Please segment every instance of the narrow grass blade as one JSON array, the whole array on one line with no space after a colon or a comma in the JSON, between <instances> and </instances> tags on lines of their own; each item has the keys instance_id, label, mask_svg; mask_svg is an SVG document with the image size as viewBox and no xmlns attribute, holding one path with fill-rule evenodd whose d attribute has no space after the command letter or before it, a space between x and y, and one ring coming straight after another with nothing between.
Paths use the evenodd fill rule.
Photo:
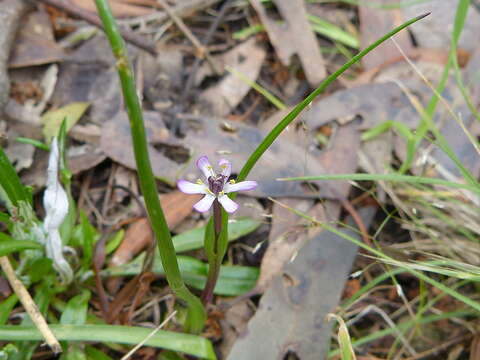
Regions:
<instances>
[{"instance_id":1,"label":"narrow grass blade","mask_svg":"<svg viewBox=\"0 0 480 360\"><path fill-rule=\"evenodd\" d=\"M39 243L34 241L22 240L15 240L11 238L11 237L4 233L0 233L0 256L5 256L15 252L17 252L29 249L35 249L40 250L44 247Z\"/></svg>"},{"instance_id":2,"label":"narrow grass blade","mask_svg":"<svg viewBox=\"0 0 480 360\"><path fill-rule=\"evenodd\" d=\"M282 178L276 179L280 181L309 181L332 180L366 181L379 181L402 182L418 184L422 184L439 185L452 188L462 189L466 189L480 194L480 186L474 186L467 184L458 183L436 178L432 178L397 174L333 174L331 175L321 175L298 177Z\"/></svg>"},{"instance_id":3,"label":"narrow grass blade","mask_svg":"<svg viewBox=\"0 0 480 360\"><path fill-rule=\"evenodd\" d=\"M100 342L113 342L124 344L135 345L143 340L151 333L152 329L139 327L135 327L111 325L58 325L50 325L50 326L56 337L61 341ZM144 345L177 351L204 359L216 359L212 345L209 340L198 336L160 330L146 342ZM38 341L43 339L41 335L35 327L9 325L11 326L0 326L0 340L5 341L29 341L34 340Z\"/></svg>"},{"instance_id":4,"label":"narrow grass blade","mask_svg":"<svg viewBox=\"0 0 480 360\"><path fill-rule=\"evenodd\" d=\"M245 180L250 171L264 153L271 145L281 133L305 108L335 80L351 66L357 62L374 49L394 35L405 28L427 16L429 14L424 14L408 21L388 33L360 52L336 71L324 80L317 89L316 89L301 102L285 117L274 127L248 159L237 177L237 181L241 181ZM234 198L235 194L231 196Z\"/></svg>"}]
</instances>

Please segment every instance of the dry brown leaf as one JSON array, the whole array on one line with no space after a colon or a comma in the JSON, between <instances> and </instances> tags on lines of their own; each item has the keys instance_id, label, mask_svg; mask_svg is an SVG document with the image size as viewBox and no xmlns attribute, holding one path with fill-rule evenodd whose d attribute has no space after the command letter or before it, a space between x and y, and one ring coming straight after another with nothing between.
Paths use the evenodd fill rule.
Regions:
<instances>
[{"instance_id":1,"label":"dry brown leaf","mask_svg":"<svg viewBox=\"0 0 480 360\"><path fill-rule=\"evenodd\" d=\"M109 266L118 266L126 263L152 242L153 235L148 218L143 218L130 225L121 244L115 252L110 261ZM167 223L170 229L174 228L177 225L192 212L193 206L196 202L200 200L201 195L189 195L187 196L179 191L174 191L168 194L161 195L161 201Z\"/></svg>"},{"instance_id":2,"label":"dry brown leaf","mask_svg":"<svg viewBox=\"0 0 480 360\"><path fill-rule=\"evenodd\" d=\"M291 58L294 54L298 54L306 77L311 86L315 87L326 77L326 70L324 61L316 38L308 21L306 8L303 0L273 0L285 22L280 24L275 20L269 18L265 9L259 0L252 0L251 3L259 15L261 20L267 31L270 40L281 62L286 66L290 64Z\"/></svg>"},{"instance_id":3,"label":"dry brown leaf","mask_svg":"<svg viewBox=\"0 0 480 360\"><path fill-rule=\"evenodd\" d=\"M404 22L400 8L388 10L366 5L360 5L359 8L361 42L362 48L364 48L378 39L379 35L389 32L395 27L400 25ZM391 59L397 58L401 55L393 42L387 41L378 47L362 59L362 63L365 69L369 70L387 62ZM395 36L395 40L401 47L404 51L409 52L413 47L408 32L404 31ZM399 3L401 0L381 0L377 4L388 4Z\"/></svg>"},{"instance_id":4,"label":"dry brown leaf","mask_svg":"<svg viewBox=\"0 0 480 360\"><path fill-rule=\"evenodd\" d=\"M251 89L250 85L233 73L226 73L222 80L213 86L203 91L199 98L211 105L212 115L217 116L224 116L229 114L238 105ZM242 43L218 58L223 65L231 68L253 82L257 79L266 56L266 52L264 48L257 45L254 37Z\"/></svg>"},{"instance_id":5,"label":"dry brown leaf","mask_svg":"<svg viewBox=\"0 0 480 360\"><path fill-rule=\"evenodd\" d=\"M228 354L230 351L239 335L245 330L249 320L253 316L254 312L252 308L248 303L248 299L235 304L227 309L224 315L224 319L220 321L222 329L222 340L219 346L219 350L222 355L221 358L226 359Z\"/></svg>"},{"instance_id":6,"label":"dry brown leaf","mask_svg":"<svg viewBox=\"0 0 480 360\"><path fill-rule=\"evenodd\" d=\"M480 336L478 335L474 337L471 343L470 350L470 355L469 360L476 360L480 359Z\"/></svg>"},{"instance_id":7,"label":"dry brown leaf","mask_svg":"<svg viewBox=\"0 0 480 360\"><path fill-rule=\"evenodd\" d=\"M405 20L431 11L433 16L429 16L413 25L408 28L408 31L412 33L418 45L424 47L442 49L450 47L452 30L454 21L456 15L457 1L428 1L400 7ZM477 6L469 6L469 8L464 26L462 28L462 34L459 40L458 47L469 51L473 51L477 48L478 36L480 29L480 15ZM402 6L409 0L401 0Z\"/></svg>"},{"instance_id":8,"label":"dry brown leaf","mask_svg":"<svg viewBox=\"0 0 480 360\"><path fill-rule=\"evenodd\" d=\"M49 16L44 12L39 11L31 13L23 19L20 25L20 29L16 37L9 62L9 68L18 68L41 65L62 61L65 55L62 48L58 46L54 38L53 31Z\"/></svg>"}]
</instances>

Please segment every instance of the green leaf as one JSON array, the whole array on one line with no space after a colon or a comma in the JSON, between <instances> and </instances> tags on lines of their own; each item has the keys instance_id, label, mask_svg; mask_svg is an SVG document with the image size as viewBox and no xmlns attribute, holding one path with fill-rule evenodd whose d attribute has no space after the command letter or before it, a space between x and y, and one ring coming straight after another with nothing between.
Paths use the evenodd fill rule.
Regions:
<instances>
[{"instance_id":1,"label":"green leaf","mask_svg":"<svg viewBox=\"0 0 480 360\"><path fill-rule=\"evenodd\" d=\"M88 360L112 360L112 358L104 353L105 352L101 351L94 347L89 345L88 344L85 348L85 352Z\"/></svg>"},{"instance_id":2,"label":"green leaf","mask_svg":"<svg viewBox=\"0 0 480 360\"><path fill-rule=\"evenodd\" d=\"M71 244L72 246L81 248L83 252L82 263L84 269L90 268L92 262L94 245L98 237L98 233L94 226L90 222L88 218L82 210L80 213L80 223L74 228L71 240Z\"/></svg>"},{"instance_id":3,"label":"green leaf","mask_svg":"<svg viewBox=\"0 0 480 360\"><path fill-rule=\"evenodd\" d=\"M25 240L15 240L11 238L11 237L4 233L0 233L0 256L8 255L12 253L29 249L36 249L40 250L44 247L37 242Z\"/></svg>"},{"instance_id":4,"label":"green leaf","mask_svg":"<svg viewBox=\"0 0 480 360\"><path fill-rule=\"evenodd\" d=\"M28 271L27 274L29 278L31 284L36 283L44 279L44 277L48 274L53 271L53 265L52 267L53 262L51 259L44 257L33 259L31 264L27 267Z\"/></svg>"},{"instance_id":5,"label":"green leaf","mask_svg":"<svg viewBox=\"0 0 480 360\"><path fill-rule=\"evenodd\" d=\"M13 211L12 207L18 207L18 203L21 201L24 201L30 204L32 203L31 197L25 188L22 184L15 170L10 161L3 150L0 146L0 199L5 200L9 212Z\"/></svg>"},{"instance_id":6,"label":"green leaf","mask_svg":"<svg viewBox=\"0 0 480 360\"><path fill-rule=\"evenodd\" d=\"M52 137L57 136L62 123L65 118L66 122L66 131L70 130L78 121L86 111L90 103L82 102L75 102L61 108L49 111L42 116L42 121L44 125L43 130L43 134L45 138L48 143L50 142Z\"/></svg>"},{"instance_id":7,"label":"green leaf","mask_svg":"<svg viewBox=\"0 0 480 360\"><path fill-rule=\"evenodd\" d=\"M6 213L0 212L0 222L8 225L11 223L10 218L10 216Z\"/></svg>"},{"instance_id":8,"label":"green leaf","mask_svg":"<svg viewBox=\"0 0 480 360\"><path fill-rule=\"evenodd\" d=\"M202 248L203 246L204 235L206 226L187 231L181 234L174 236L173 239L174 246L177 253ZM247 218L240 218L229 223L228 234L229 241L233 241L252 232L258 228L262 224L259 221Z\"/></svg>"},{"instance_id":9,"label":"green leaf","mask_svg":"<svg viewBox=\"0 0 480 360\"><path fill-rule=\"evenodd\" d=\"M105 250L107 255L112 253L121 243L124 238L125 232L123 229L121 229L108 239Z\"/></svg>"},{"instance_id":10,"label":"green leaf","mask_svg":"<svg viewBox=\"0 0 480 360\"><path fill-rule=\"evenodd\" d=\"M63 352L61 356L60 355L60 360L87 360L87 357L83 349L78 345L80 344L71 344L73 343L69 344L67 350Z\"/></svg>"},{"instance_id":11,"label":"green leaf","mask_svg":"<svg viewBox=\"0 0 480 360\"><path fill-rule=\"evenodd\" d=\"M358 49L360 46L359 41L356 37L345 31L339 27L328 22L314 15L309 14L307 17L311 25L313 30L318 33L335 41L337 41L352 48Z\"/></svg>"},{"instance_id":12,"label":"green leaf","mask_svg":"<svg viewBox=\"0 0 480 360\"><path fill-rule=\"evenodd\" d=\"M475 186L468 184L459 183L441 179L416 176L403 175L395 173L391 174L367 174L359 173L357 174L340 174L328 175L308 176L300 177L282 178L276 180L283 181L308 181L331 180L340 180L363 181L383 181L398 182L418 184L422 184L439 185L452 188L469 190L473 192L480 193L480 183Z\"/></svg>"},{"instance_id":13,"label":"green leaf","mask_svg":"<svg viewBox=\"0 0 480 360\"><path fill-rule=\"evenodd\" d=\"M232 296L237 296L245 293L254 288L260 271L257 268L244 266L221 266L220 275L214 293L221 295ZM208 265L197 259L186 256L178 256L178 262L182 276L187 284L197 289L202 290L206 282L208 270ZM121 266L109 268L102 271L102 276L133 276L139 274L142 268L144 253L129 263ZM152 271L158 275L164 275L164 270L158 255L155 257Z\"/></svg>"},{"instance_id":14,"label":"green leaf","mask_svg":"<svg viewBox=\"0 0 480 360\"><path fill-rule=\"evenodd\" d=\"M138 327L111 325L62 325L54 324L49 326L59 341L80 342L114 342L123 344L136 345L147 338L151 333L153 329ZM188 334L159 330L144 343L147 346L162 348L181 352L201 358L215 360L216 358L212 345L209 340L202 337ZM0 341L40 341L44 339L36 328L32 326L0 326Z\"/></svg>"},{"instance_id":15,"label":"green leaf","mask_svg":"<svg viewBox=\"0 0 480 360\"><path fill-rule=\"evenodd\" d=\"M9 317L11 312L17 303L18 302L18 298L16 294L13 294L0 303L0 325L3 325L7 323Z\"/></svg>"},{"instance_id":16,"label":"green leaf","mask_svg":"<svg viewBox=\"0 0 480 360\"><path fill-rule=\"evenodd\" d=\"M64 311L63 312L60 319L60 323L66 325L80 325L85 324L86 318L87 318L88 304L91 295L89 290L84 289L81 294L75 296L69 300Z\"/></svg>"},{"instance_id":17,"label":"green leaf","mask_svg":"<svg viewBox=\"0 0 480 360\"><path fill-rule=\"evenodd\" d=\"M12 355L18 353L18 349L15 345L11 344L6 344L0 351L0 360L6 360L10 359Z\"/></svg>"}]
</instances>

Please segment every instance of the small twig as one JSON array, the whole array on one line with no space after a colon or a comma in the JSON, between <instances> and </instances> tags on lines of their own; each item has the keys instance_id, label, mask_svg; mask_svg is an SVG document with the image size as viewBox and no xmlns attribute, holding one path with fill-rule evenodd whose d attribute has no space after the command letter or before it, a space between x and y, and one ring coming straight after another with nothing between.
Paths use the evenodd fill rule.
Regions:
<instances>
[{"instance_id":1,"label":"small twig","mask_svg":"<svg viewBox=\"0 0 480 360\"><path fill-rule=\"evenodd\" d=\"M210 65L212 69L217 76L222 74L221 68L220 70L215 61L208 51L205 46L200 43L200 42L185 24L181 18L177 16L173 9L163 0L157 0L158 3L164 8L165 12L169 15L172 20L196 48L200 58L205 58Z\"/></svg>"},{"instance_id":2,"label":"small twig","mask_svg":"<svg viewBox=\"0 0 480 360\"><path fill-rule=\"evenodd\" d=\"M2 256L0 259L0 265L11 286L25 309L29 315L32 321L44 338L46 342L55 354L61 353L62 349L58 341L48 325L45 319L23 284L18 278L7 256Z\"/></svg>"},{"instance_id":3,"label":"small twig","mask_svg":"<svg viewBox=\"0 0 480 360\"><path fill-rule=\"evenodd\" d=\"M119 360L126 360L129 358L142 346L152 337L169 321L176 315L177 311L175 310L156 328L143 340L133 348L125 355Z\"/></svg>"},{"instance_id":4,"label":"small twig","mask_svg":"<svg viewBox=\"0 0 480 360\"><path fill-rule=\"evenodd\" d=\"M102 24L98 16L75 5L71 1L53 0L39 0L49 5L59 9L73 16L78 17L97 27L102 28ZM122 37L128 42L142 49L155 56L159 55L153 44L150 43L145 39L129 31L123 30L121 32Z\"/></svg>"}]
</instances>

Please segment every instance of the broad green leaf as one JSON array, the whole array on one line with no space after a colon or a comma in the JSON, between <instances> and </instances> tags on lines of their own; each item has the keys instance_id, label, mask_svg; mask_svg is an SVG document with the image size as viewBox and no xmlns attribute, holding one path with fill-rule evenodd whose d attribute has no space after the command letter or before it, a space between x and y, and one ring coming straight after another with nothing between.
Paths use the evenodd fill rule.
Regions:
<instances>
[{"instance_id":1,"label":"broad green leaf","mask_svg":"<svg viewBox=\"0 0 480 360\"><path fill-rule=\"evenodd\" d=\"M187 231L181 234L174 236L173 239L174 246L177 253L202 248L204 239L205 226ZM235 240L252 232L258 228L262 224L258 221L247 218L241 218L229 223L228 234L229 241Z\"/></svg>"},{"instance_id":2,"label":"broad green leaf","mask_svg":"<svg viewBox=\"0 0 480 360\"><path fill-rule=\"evenodd\" d=\"M7 322L11 312L17 303L18 302L18 298L16 294L12 294L7 298L0 303L0 325L5 325Z\"/></svg>"},{"instance_id":3,"label":"broad green leaf","mask_svg":"<svg viewBox=\"0 0 480 360\"><path fill-rule=\"evenodd\" d=\"M5 224L9 224L10 222L10 216L6 213L0 212L0 222Z\"/></svg>"},{"instance_id":4,"label":"broad green leaf","mask_svg":"<svg viewBox=\"0 0 480 360\"><path fill-rule=\"evenodd\" d=\"M111 360L113 359L102 351L92 346L88 345L85 347L85 351L88 360Z\"/></svg>"},{"instance_id":5,"label":"broad green leaf","mask_svg":"<svg viewBox=\"0 0 480 360\"><path fill-rule=\"evenodd\" d=\"M69 300L64 311L63 312L60 319L60 323L66 325L81 325L85 323L87 316L88 306L88 302L91 296L90 291L84 289L81 294L75 296Z\"/></svg>"},{"instance_id":6,"label":"broad green leaf","mask_svg":"<svg viewBox=\"0 0 480 360\"><path fill-rule=\"evenodd\" d=\"M4 200L10 213L13 211L13 207L18 207L20 201L24 201L30 204L32 203L31 197L28 192L22 184L14 168L5 153L2 147L0 147L0 200Z\"/></svg>"},{"instance_id":7,"label":"broad green leaf","mask_svg":"<svg viewBox=\"0 0 480 360\"><path fill-rule=\"evenodd\" d=\"M106 246L105 251L107 255L112 253L121 243L124 238L125 232L123 229L121 229L111 236L108 240Z\"/></svg>"},{"instance_id":8,"label":"broad green leaf","mask_svg":"<svg viewBox=\"0 0 480 360\"><path fill-rule=\"evenodd\" d=\"M243 266L221 266L220 275L214 292L219 295L234 296L240 295L245 293L252 289L255 285L259 272L258 268ZM202 290L206 282L208 270L208 265L197 259L186 256L177 256L181 273L184 280L187 284L197 289ZM141 272L144 255L142 254L129 263L121 266L109 268L102 271L102 275L107 276L134 276ZM155 257L152 271L158 275L164 275L164 270L158 255Z\"/></svg>"},{"instance_id":9,"label":"broad green leaf","mask_svg":"<svg viewBox=\"0 0 480 360\"><path fill-rule=\"evenodd\" d=\"M27 275L29 279L29 283L32 284L36 283L44 279L49 273L53 271L53 265L52 267L53 262L50 258L43 257L32 259L32 261L28 267Z\"/></svg>"},{"instance_id":10,"label":"broad green leaf","mask_svg":"<svg viewBox=\"0 0 480 360\"><path fill-rule=\"evenodd\" d=\"M74 342L114 342L123 344L136 345L147 338L153 330L149 328L112 325L65 325L53 324L49 326L59 341ZM201 358L215 360L216 356L210 341L202 337L188 334L159 330L145 342L145 346L151 346L181 352ZM0 341L40 341L44 339L34 326L22 326L9 325L0 327Z\"/></svg>"},{"instance_id":11,"label":"broad green leaf","mask_svg":"<svg viewBox=\"0 0 480 360\"><path fill-rule=\"evenodd\" d=\"M75 102L61 108L49 111L42 116L42 121L44 125L43 130L43 134L47 142L49 143L52 137L57 136L60 128L65 118L66 122L66 129L67 131L76 124L88 108L89 103L85 102Z\"/></svg>"},{"instance_id":12,"label":"broad green leaf","mask_svg":"<svg viewBox=\"0 0 480 360\"><path fill-rule=\"evenodd\" d=\"M87 357L84 351L80 345L75 343L71 343L69 344L68 345L67 350L64 351L60 357L60 360L87 360Z\"/></svg>"},{"instance_id":13,"label":"broad green leaf","mask_svg":"<svg viewBox=\"0 0 480 360\"><path fill-rule=\"evenodd\" d=\"M85 213L81 211L80 214L80 223L74 228L71 240L71 244L72 246L81 248L83 252L82 262L84 270L90 268L93 256L93 251L94 245L98 237L98 233L94 226L90 222L88 218Z\"/></svg>"},{"instance_id":14,"label":"broad green leaf","mask_svg":"<svg viewBox=\"0 0 480 360\"><path fill-rule=\"evenodd\" d=\"M21 251L29 249L35 249L40 250L44 247L37 242L25 240L15 240L11 238L11 237L4 233L0 233L0 256L4 256L12 253Z\"/></svg>"}]
</instances>

